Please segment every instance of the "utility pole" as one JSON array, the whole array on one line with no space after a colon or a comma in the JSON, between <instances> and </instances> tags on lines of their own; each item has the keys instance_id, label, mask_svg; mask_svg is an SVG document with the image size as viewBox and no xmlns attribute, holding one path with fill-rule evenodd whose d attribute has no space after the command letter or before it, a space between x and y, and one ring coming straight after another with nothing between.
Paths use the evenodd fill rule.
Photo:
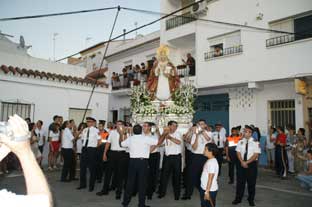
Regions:
<instances>
[{"instance_id":1,"label":"utility pole","mask_svg":"<svg viewBox=\"0 0 312 207\"><path fill-rule=\"evenodd\" d=\"M53 33L53 59L54 63L56 59L55 56L55 50L56 40L56 36L60 35L57 33Z\"/></svg>"}]
</instances>

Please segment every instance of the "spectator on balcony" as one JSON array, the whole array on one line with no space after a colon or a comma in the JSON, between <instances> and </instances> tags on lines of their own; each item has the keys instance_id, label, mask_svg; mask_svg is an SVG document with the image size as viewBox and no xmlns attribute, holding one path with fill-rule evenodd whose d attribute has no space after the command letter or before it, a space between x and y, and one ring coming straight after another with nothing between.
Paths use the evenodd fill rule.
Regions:
<instances>
[{"instance_id":1,"label":"spectator on balcony","mask_svg":"<svg viewBox=\"0 0 312 207\"><path fill-rule=\"evenodd\" d=\"M137 65L139 64L135 65L134 72L134 79L136 80L140 80L141 75L140 72L141 69L139 65Z\"/></svg>"},{"instance_id":2,"label":"spectator on balcony","mask_svg":"<svg viewBox=\"0 0 312 207\"><path fill-rule=\"evenodd\" d=\"M121 86L120 75L121 74L116 73L116 86L118 90Z\"/></svg>"},{"instance_id":3,"label":"spectator on balcony","mask_svg":"<svg viewBox=\"0 0 312 207\"><path fill-rule=\"evenodd\" d=\"M123 73L122 76L123 78L122 87L128 87L129 79L127 71L127 68L123 68L122 73Z\"/></svg>"},{"instance_id":4,"label":"spectator on balcony","mask_svg":"<svg viewBox=\"0 0 312 207\"><path fill-rule=\"evenodd\" d=\"M195 76L195 60L190 53L187 54L187 58L186 62L183 58L182 60L184 64L186 64L189 68L189 76Z\"/></svg>"},{"instance_id":5,"label":"spectator on balcony","mask_svg":"<svg viewBox=\"0 0 312 207\"><path fill-rule=\"evenodd\" d=\"M128 77L129 78L129 82L133 81L134 77L134 74L131 66L126 66Z\"/></svg>"},{"instance_id":6,"label":"spectator on balcony","mask_svg":"<svg viewBox=\"0 0 312 207\"><path fill-rule=\"evenodd\" d=\"M146 69L145 63L141 63L141 79L144 83L147 79L147 67Z\"/></svg>"},{"instance_id":7,"label":"spectator on balcony","mask_svg":"<svg viewBox=\"0 0 312 207\"><path fill-rule=\"evenodd\" d=\"M116 74L114 71L112 74L111 81L112 89L115 89L116 87Z\"/></svg>"},{"instance_id":8,"label":"spectator on balcony","mask_svg":"<svg viewBox=\"0 0 312 207\"><path fill-rule=\"evenodd\" d=\"M214 48L214 57L218 57L223 55L223 51L221 47L217 46Z\"/></svg>"}]
</instances>

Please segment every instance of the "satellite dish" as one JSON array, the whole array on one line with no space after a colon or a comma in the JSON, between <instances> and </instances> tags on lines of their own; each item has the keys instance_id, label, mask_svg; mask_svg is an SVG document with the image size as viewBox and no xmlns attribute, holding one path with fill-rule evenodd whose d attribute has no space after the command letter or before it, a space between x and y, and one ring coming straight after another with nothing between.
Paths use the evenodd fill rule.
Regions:
<instances>
[{"instance_id":1,"label":"satellite dish","mask_svg":"<svg viewBox=\"0 0 312 207\"><path fill-rule=\"evenodd\" d=\"M21 34L20 39L20 46L21 48L25 48L25 41L23 36Z\"/></svg>"}]
</instances>

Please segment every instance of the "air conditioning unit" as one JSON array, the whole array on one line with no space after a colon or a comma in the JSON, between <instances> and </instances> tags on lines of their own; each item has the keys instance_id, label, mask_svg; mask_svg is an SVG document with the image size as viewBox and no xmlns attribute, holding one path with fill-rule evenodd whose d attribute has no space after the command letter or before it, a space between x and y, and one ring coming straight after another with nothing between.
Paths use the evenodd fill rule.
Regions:
<instances>
[{"instance_id":1,"label":"air conditioning unit","mask_svg":"<svg viewBox=\"0 0 312 207\"><path fill-rule=\"evenodd\" d=\"M203 16L207 15L208 7L208 1L211 1L209 0L205 0L201 2L199 1L201 0L198 0L194 1L199 3L193 5L191 9L191 14L197 17L202 16Z\"/></svg>"}]
</instances>

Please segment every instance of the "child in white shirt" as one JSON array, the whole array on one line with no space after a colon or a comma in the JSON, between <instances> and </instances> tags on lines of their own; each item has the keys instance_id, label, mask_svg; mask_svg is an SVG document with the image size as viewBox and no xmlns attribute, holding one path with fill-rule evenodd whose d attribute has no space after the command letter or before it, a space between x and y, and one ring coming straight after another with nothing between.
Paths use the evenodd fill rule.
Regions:
<instances>
[{"instance_id":1,"label":"child in white shirt","mask_svg":"<svg viewBox=\"0 0 312 207\"><path fill-rule=\"evenodd\" d=\"M200 192L201 206L204 207L215 207L216 205L216 198L218 190L218 185L217 180L219 171L219 167L217 159L215 158L218 154L218 148L216 144L212 143L207 143L205 147L204 155L209 158L208 159L203 168L202 174L201 177L201 185Z\"/></svg>"}]
</instances>

